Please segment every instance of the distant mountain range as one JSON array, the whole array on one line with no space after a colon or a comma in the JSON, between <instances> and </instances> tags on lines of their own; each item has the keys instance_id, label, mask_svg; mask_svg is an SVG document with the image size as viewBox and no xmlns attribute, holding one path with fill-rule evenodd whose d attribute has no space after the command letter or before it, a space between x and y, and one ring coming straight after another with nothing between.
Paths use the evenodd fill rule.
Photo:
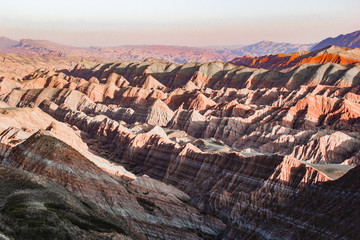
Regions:
<instances>
[{"instance_id":1,"label":"distant mountain range","mask_svg":"<svg viewBox=\"0 0 360 240\"><path fill-rule=\"evenodd\" d=\"M48 41L40 40L22 39L14 45L0 49L4 53L15 53L21 55L28 55L48 57L60 57L79 56L87 58L93 58L103 60L112 60L143 61L150 58L162 59L173 62L184 63L189 61L196 62L219 61L228 61L238 56L230 52L230 50L225 51L214 49L200 48L181 46L151 45L129 45L114 47L96 47L94 46L86 48L74 47L63 45Z\"/></svg>"},{"instance_id":2,"label":"distant mountain range","mask_svg":"<svg viewBox=\"0 0 360 240\"><path fill-rule=\"evenodd\" d=\"M314 45L315 44L300 44L282 43L267 41L262 41L257 43L240 48L235 50L237 55L241 56L261 56L270 54L285 53L289 53L299 51L307 51L311 49Z\"/></svg>"},{"instance_id":3,"label":"distant mountain range","mask_svg":"<svg viewBox=\"0 0 360 240\"><path fill-rule=\"evenodd\" d=\"M360 46L360 31L357 31L347 34L344 35L342 34L334 38L332 38L330 37L325 39L312 47L311 50L317 50L323 48L327 46L332 45L343 47L352 48L359 48Z\"/></svg>"},{"instance_id":4,"label":"distant mountain range","mask_svg":"<svg viewBox=\"0 0 360 240\"><path fill-rule=\"evenodd\" d=\"M0 50L6 49L14 46L18 44L18 42L14 40L4 37L0 37Z\"/></svg>"},{"instance_id":5,"label":"distant mountain range","mask_svg":"<svg viewBox=\"0 0 360 240\"><path fill-rule=\"evenodd\" d=\"M24 39L19 42L5 37L0 37L0 52L5 53L13 53L21 55L28 55L48 57L57 57L78 56L112 61L116 60L141 61L151 58L162 59L168 61L180 63L191 62L198 62L221 61L228 62L238 57L249 56L261 56L281 53L286 54L294 52L314 50L320 49L330 45L335 45L345 47L359 47L360 31L340 36L334 38L328 38L317 44L302 44L282 43L267 41L263 41L253 44L245 46L238 45L226 46L215 46L203 48L197 47L176 46L156 45L130 45L114 47L91 47L83 48L64 45L45 40L38 40Z\"/></svg>"},{"instance_id":6,"label":"distant mountain range","mask_svg":"<svg viewBox=\"0 0 360 240\"><path fill-rule=\"evenodd\" d=\"M67 46L45 40L41 40L23 39L18 42L4 37L0 39L0 52L5 53L13 53L21 55L27 55L49 57L61 57L78 56L97 59L114 61L118 60L137 61L143 61L150 58L161 59L172 62L182 63L189 62L198 62L221 61L227 62L239 56L259 56L268 54L285 53L301 50L308 50L315 44L302 44L280 43L268 41L264 41L254 44L246 46L237 45L225 46L215 46L202 48L198 47L177 46L157 45L129 45L114 47L90 47L84 48Z\"/></svg>"}]
</instances>

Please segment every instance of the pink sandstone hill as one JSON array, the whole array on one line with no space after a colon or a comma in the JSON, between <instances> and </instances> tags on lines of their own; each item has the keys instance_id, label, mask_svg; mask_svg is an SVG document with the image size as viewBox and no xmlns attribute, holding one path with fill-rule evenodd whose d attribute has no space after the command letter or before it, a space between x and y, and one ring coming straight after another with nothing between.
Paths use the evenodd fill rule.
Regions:
<instances>
[{"instance_id":1,"label":"pink sandstone hill","mask_svg":"<svg viewBox=\"0 0 360 240\"><path fill-rule=\"evenodd\" d=\"M239 66L222 62L192 63L179 64L154 59L143 62L105 62L63 57L20 56L4 54L5 60L0 65L0 239L253 239L357 239L359 235L360 195L360 66L346 63L304 63L287 71L280 71Z\"/></svg>"}]
</instances>

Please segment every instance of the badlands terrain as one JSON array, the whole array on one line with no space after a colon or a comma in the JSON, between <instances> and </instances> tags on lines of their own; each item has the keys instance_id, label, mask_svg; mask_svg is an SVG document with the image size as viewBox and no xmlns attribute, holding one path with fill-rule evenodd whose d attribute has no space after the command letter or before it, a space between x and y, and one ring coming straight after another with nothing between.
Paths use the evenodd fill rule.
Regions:
<instances>
[{"instance_id":1,"label":"badlands terrain","mask_svg":"<svg viewBox=\"0 0 360 240\"><path fill-rule=\"evenodd\" d=\"M309 52L247 58L230 63L217 61L200 63L189 62L182 64L153 59L136 62L118 61L112 62L56 54L44 57L3 53L0 57L0 239L358 239L360 232L360 81L359 50L332 46Z\"/></svg>"}]
</instances>

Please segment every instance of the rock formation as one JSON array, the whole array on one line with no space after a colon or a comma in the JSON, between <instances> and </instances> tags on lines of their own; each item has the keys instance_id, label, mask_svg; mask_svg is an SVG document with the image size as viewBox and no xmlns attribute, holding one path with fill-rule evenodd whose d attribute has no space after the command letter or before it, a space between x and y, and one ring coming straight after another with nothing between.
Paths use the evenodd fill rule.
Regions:
<instances>
[{"instance_id":1,"label":"rock formation","mask_svg":"<svg viewBox=\"0 0 360 240\"><path fill-rule=\"evenodd\" d=\"M34 65L38 60L41 68L11 73L14 77L4 74L0 84L0 238L34 238L35 234L41 239L56 235L60 239L302 239L357 239L359 222L360 108L359 66L333 63L300 63L287 72L246 67L220 62L176 64L152 59L144 62L121 62L107 63L83 60L64 69L55 69L68 58L50 58L55 64L41 70L43 58L33 57ZM17 60L9 63L8 68L19 66ZM15 55L12 59L26 59Z\"/></svg>"},{"instance_id":2,"label":"rock formation","mask_svg":"<svg viewBox=\"0 0 360 240\"><path fill-rule=\"evenodd\" d=\"M353 64L360 65L360 48L354 48L356 49L335 46L325 46L324 47L310 52L306 51L295 52L288 54L265 55L258 57L245 56L236 58L231 61L232 64L250 67L270 69L273 70L289 71L294 68L303 64L308 63L324 64L329 62L338 64L345 65Z\"/></svg>"}]
</instances>

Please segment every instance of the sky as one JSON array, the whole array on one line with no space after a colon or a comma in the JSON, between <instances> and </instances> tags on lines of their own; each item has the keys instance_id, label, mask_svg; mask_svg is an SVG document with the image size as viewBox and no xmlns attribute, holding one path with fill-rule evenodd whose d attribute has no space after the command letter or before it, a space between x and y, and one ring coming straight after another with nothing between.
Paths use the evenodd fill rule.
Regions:
<instances>
[{"instance_id":1,"label":"sky","mask_svg":"<svg viewBox=\"0 0 360 240\"><path fill-rule=\"evenodd\" d=\"M43 39L74 46L111 46L149 44L192 46L210 46L219 45L250 44L265 40L280 42L303 43L315 43L325 38L360 30L360 0L247 0L184 0L180 1L170 0L65 0L58 1L39 0L1 0L0 17L0 35L16 40L25 39Z\"/></svg>"}]
</instances>

